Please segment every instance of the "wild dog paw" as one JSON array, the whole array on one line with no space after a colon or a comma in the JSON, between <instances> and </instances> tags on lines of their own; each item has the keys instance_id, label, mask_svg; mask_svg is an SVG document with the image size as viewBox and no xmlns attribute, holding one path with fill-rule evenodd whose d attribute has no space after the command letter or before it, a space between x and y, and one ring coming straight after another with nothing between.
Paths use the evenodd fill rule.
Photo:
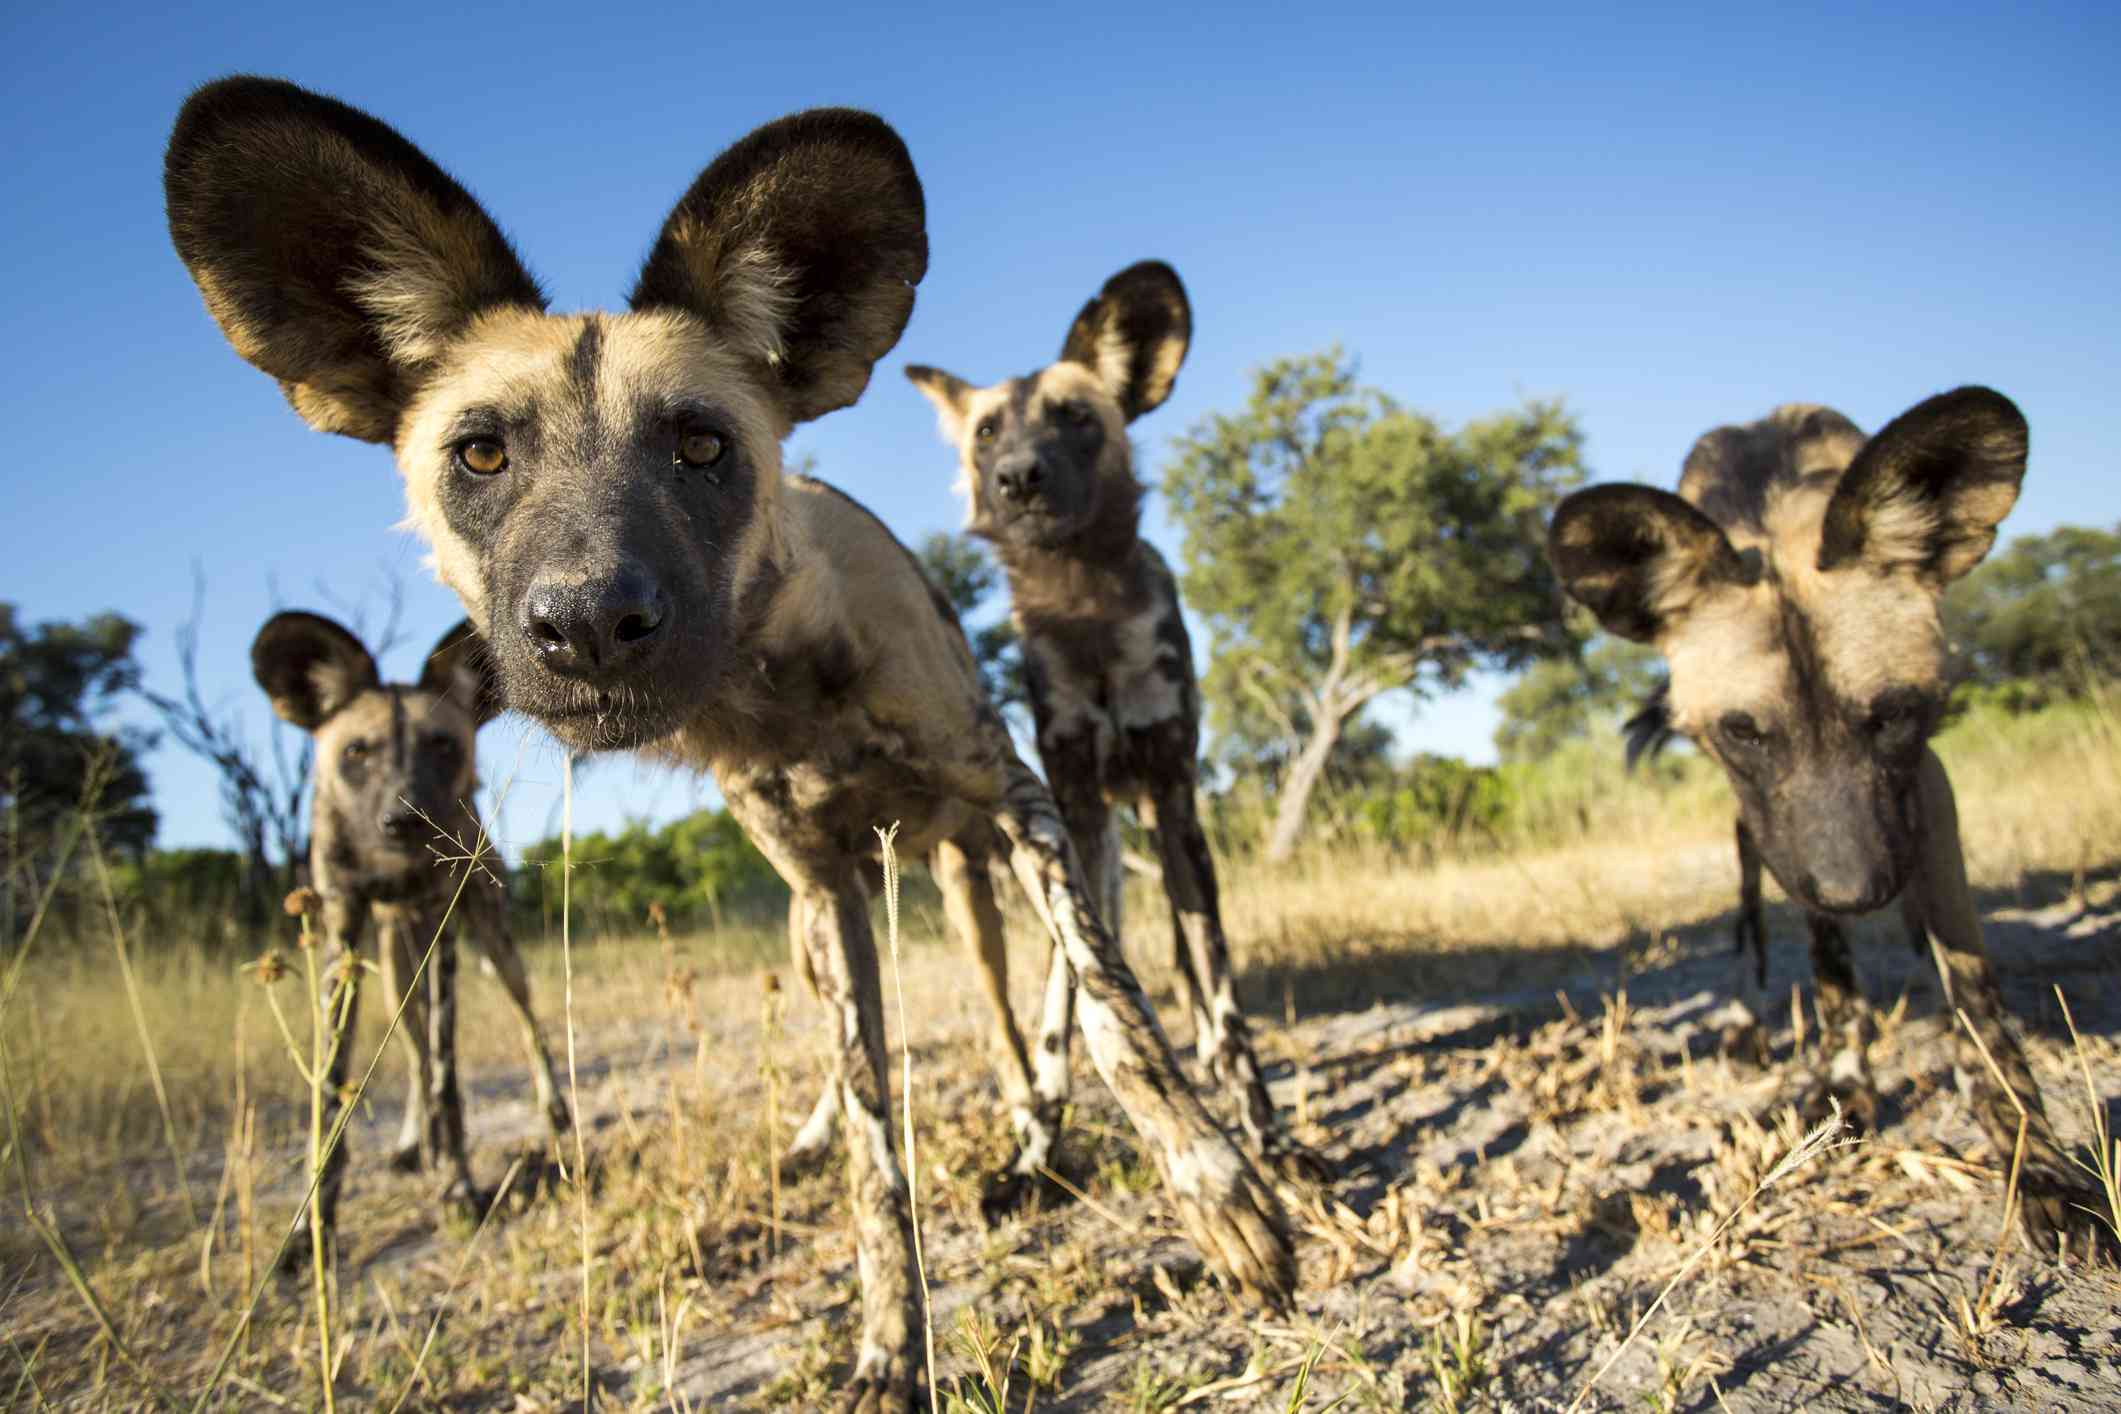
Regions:
<instances>
[{"instance_id":1,"label":"wild dog paw","mask_svg":"<svg viewBox=\"0 0 2121 1414\"><path fill-rule=\"evenodd\" d=\"M555 1098L547 1108L545 1116L550 1136L556 1140L563 1139L571 1134L573 1126L571 1113L565 1101Z\"/></svg>"},{"instance_id":2,"label":"wild dog paw","mask_svg":"<svg viewBox=\"0 0 2121 1414\"><path fill-rule=\"evenodd\" d=\"M1760 1068L1768 1067L1772 1059L1771 1038L1767 1028L1757 1020L1748 1020L1724 1026L1718 1037L1722 1051L1734 1060Z\"/></svg>"},{"instance_id":3,"label":"wild dog paw","mask_svg":"<svg viewBox=\"0 0 2121 1414\"><path fill-rule=\"evenodd\" d=\"M1246 1298L1277 1306L1284 1304L1295 1289L1296 1274L1292 1240L1280 1203L1269 1186L1229 1139L1216 1132L1171 1155L1167 1174L1181 1223L1212 1269Z\"/></svg>"},{"instance_id":4,"label":"wild dog paw","mask_svg":"<svg viewBox=\"0 0 2121 1414\"><path fill-rule=\"evenodd\" d=\"M980 1205L982 1221L990 1227L1044 1207L1066 1201L1071 1195L1043 1172L1024 1173L1019 1165L1013 1165L991 1174L983 1184Z\"/></svg>"},{"instance_id":5,"label":"wild dog paw","mask_svg":"<svg viewBox=\"0 0 2121 1414\"><path fill-rule=\"evenodd\" d=\"M285 1281L306 1278L311 1271L314 1254L310 1232L304 1229L296 1232L282 1251L274 1265L275 1275ZM336 1238L327 1236L325 1254L328 1265L336 1259Z\"/></svg>"},{"instance_id":6,"label":"wild dog paw","mask_svg":"<svg viewBox=\"0 0 2121 1414\"><path fill-rule=\"evenodd\" d=\"M396 1172L405 1173L417 1173L424 1167L424 1157L420 1143L416 1141L409 1144L401 1145L392 1152L388 1160L389 1167Z\"/></svg>"},{"instance_id":7,"label":"wild dog paw","mask_svg":"<svg viewBox=\"0 0 2121 1414\"><path fill-rule=\"evenodd\" d=\"M2028 1171L2020 1176L2020 1227L2033 1252L2046 1259L2060 1255L2066 1261L2121 1266L2121 1245L2112 1226L2114 1215L2104 1192L2073 1177Z\"/></svg>"},{"instance_id":8,"label":"wild dog paw","mask_svg":"<svg viewBox=\"0 0 2121 1414\"><path fill-rule=\"evenodd\" d=\"M777 1161L779 1180L782 1185L793 1185L816 1175L824 1169L832 1155L832 1145L829 1137L825 1142L813 1145L797 1144L784 1151Z\"/></svg>"},{"instance_id":9,"label":"wild dog paw","mask_svg":"<svg viewBox=\"0 0 2121 1414\"><path fill-rule=\"evenodd\" d=\"M919 1407L919 1365L915 1351L910 1348L888 1356L877 1350L865 1350L852 1377L840 1392L836 1407L840 1414L913 1414Z\"/></svg>"},{"instance_id":10,"label":"wild dog paw","mask_svg":"<svg viewBox=\"0 0 2121 1414\"><path fill-rule=\"evenodd\" d=\"M1840 1117L1853 1137L1877 1132L1880 1101L1874 1086L1862 1081L1843 1078L1818 1080L1812 1083L1798 1103L1799 1117L1808 1128L1821 1124L1833 1117L1838 1106Z\"/></svg>"}]
</instances>

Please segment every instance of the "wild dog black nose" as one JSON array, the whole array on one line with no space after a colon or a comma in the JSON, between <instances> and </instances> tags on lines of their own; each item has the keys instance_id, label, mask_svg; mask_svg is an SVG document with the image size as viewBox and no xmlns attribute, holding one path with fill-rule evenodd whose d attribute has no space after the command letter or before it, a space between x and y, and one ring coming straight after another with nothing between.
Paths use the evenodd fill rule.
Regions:
<instances>
[{"instance_id":1,"label":"wild dog black nose","mask_svg":"<svg viewBox=\"0 0 2121 1414\"><path fill-rule=\"evenodd\" d=\"M1881 907L1893 896L1893 880L1889 870L1882 866L1866 869L1853 865L1849 867L1806 872L1800 882L1805 901L1814 907L1836 913L1865 913Z\"/></svg>"},{"instance_id":2,"label":"wild dog black nose","mask_svg":"<svg viewBox=\"0 0 2121 1414\"><path fill-rule=\"evenodd\" d=\"M415 813L409 808L397 807L385 811L378 820L379 829L384 836L394 841L402 842L412 837L417 821Z\"/></svg>"},{"instance_id":3,"label":"wild dog black nose","mask_svg":"<svg viewBox=\"0 0 2121 1414\"><path fill-rule=\"evenodd\" d=\"M609 577L592 579L554 578L535 581L526 599L522 627L533 652L548 669L566 676L585 677L620 670L633 664L653 648L670 615L669 600L646 574L631 569Z\"/></svg>"},{"instance_id":4,"label":"wild dog black nose","mask_svg":"<svg viewBox=\"0 0 2121 1414\"><path fill-rule=\"evenodd\" d=\"M1042 467L1036 453L1025 452L1006 457L997 464L996 475L998 485L1005 499L1015 503L1025 502L1038 493L1042 480Z\"/></svg>"}]
</instances>

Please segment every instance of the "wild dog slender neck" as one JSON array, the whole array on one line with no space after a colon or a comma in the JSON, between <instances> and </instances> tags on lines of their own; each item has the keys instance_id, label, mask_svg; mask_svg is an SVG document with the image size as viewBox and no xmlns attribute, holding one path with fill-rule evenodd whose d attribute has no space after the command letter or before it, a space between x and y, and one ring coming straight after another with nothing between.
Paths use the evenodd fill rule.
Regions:
<instances>
[{"instance_id":1,"label":"wild dog slender neck","mask_svg":"<svg viewBox=\"0 0 2121 1414\"><path fill-rule=\"evenodd\" d=\"M1008 578L1014 610L1019 617L1057 617L1110 620L1146 606L1155 596L1159 563L1138 536L1142 488L1129 477L1130 495L1110 489L1095 521L1076 536L1058 545L1029 544L1004 536L987 535Z\"/></svg>"}]
</instances>

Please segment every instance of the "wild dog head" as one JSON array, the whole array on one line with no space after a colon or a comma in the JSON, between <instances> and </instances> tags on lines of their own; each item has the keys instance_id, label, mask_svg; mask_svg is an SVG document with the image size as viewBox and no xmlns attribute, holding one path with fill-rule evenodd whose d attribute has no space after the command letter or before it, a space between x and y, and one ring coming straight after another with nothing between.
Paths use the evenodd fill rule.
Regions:
<instances>
[{"instance_id":1,"label":"wild dog head","mask_svg":"<svg viewBox=\"0 0 2121 1414\"><path fill-rule=\"evenodd\" d=\"M282 612L266 622L252 644L253 673L280 717L314 738L314 823L326 865L338 886L399 893L434 880L439 859L460 857L472 841L456 838L476 824L468 810L475 784L476 730L500 711L480 638L467 620L448 631L429 654L416 684L384 684L371 654L351 632L328 618L304 612Z\"/></svg>"},{"instance_id":2,"label":"wild dog head","mask_svg":"<svg viewBox=\"0 0 2121 1414\"><path fill-rule=\"evenodd\" d=\"M850 110L814 109L760 127L707 166L663 224L623 313L554 315L500 230L467 192L402 136L367 114L279 81L238 77L200 89L180 112L165 159L171 237L221 328L241 355L277 380L311 426L393 446L407 487L410 525L429 542L438 576L457 592L490 648L505 703L536 717L575 749L621 749L653 741L712 708L737 663L737 640L780 580L780 441L795 424L853 402L906 324L927 257L922 190L902 142L879 118Z\"/></svg>"},{"instance_id":3,"label":"wild dog head","mask_svg":"<svg viewBox=\"0 0 2121 1414\"><path fill-rule=\"evenodd\" d=\"M2016 498L2027 459L2027 423L2008 398L1971 386L1921 402L1867 441L1849 420L1826 408L1786 407L1755 424L1712 430L1689 453L1679 495L1639 485L1605 485L1581 491L1561 504L1550 530L1549 554L1568 591L1614 633L1656 645L1668 660L1672 722L1725 768L1764 860L1791 896L1823 912L1860 912L1881 906L1906 884L1915 848L1911 782L1950 689L1939 605L1944 588L1982 561Z\"/></svg>"},{"instance_id":4,"label":"wild dog head","mask_svg":"<svg viewBox=\"0 0 2121 1414\"><path fill-rule=\"evenodd\" d=\"M1143 261L1114 275L1074 318L1058 361L1035 373L983 388L931 367L909 366L906 374L937 409L944 439L959 449L970 530L1000 545L1053 550L1086 539L1135 539L1142 488L1134 476L1126 426L1167 399L1190 342L1190 305L1175 271L1160 261Z\"/></svg>"}]
</instances>

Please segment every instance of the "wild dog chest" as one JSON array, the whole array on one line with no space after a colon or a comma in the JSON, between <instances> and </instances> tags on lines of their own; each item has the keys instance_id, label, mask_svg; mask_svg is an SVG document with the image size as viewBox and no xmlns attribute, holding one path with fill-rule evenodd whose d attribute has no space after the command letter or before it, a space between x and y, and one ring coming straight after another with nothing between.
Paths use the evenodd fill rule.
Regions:
<instances>
[{"instance_id":1,"label":"wild dog chest","mask_svg":"<svg viewBox=\"0 0 2121 1414\"><path fill-rule=\"evenodd\" d=\"M1109 788L1158 782L1182 764L1190 766L1197 734L1198 710L1192 675L1190 648L1174 595L1148 595L1144 604L1123 616L1080 619L1021 616L1028 683L1042 756L1053 780L1089 778Z\"/></svg>"}]
</instances>

